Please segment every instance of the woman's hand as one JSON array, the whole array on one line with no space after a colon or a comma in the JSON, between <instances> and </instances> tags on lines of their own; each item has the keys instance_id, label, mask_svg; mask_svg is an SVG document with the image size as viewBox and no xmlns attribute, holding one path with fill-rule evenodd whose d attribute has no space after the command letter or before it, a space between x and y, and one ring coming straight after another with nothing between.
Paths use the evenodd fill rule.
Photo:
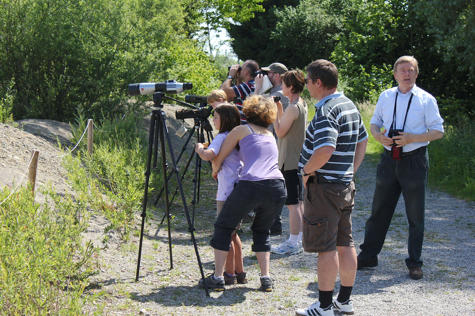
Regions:
<instances>
[{"instance_id":1,"label":"woman's hand","mask_svg":"<svg viewBox=\"0 0 475 316\"><path fill-rule=\"evenodd\" d=\"M200 150L204 149L204 145L201 143L196 143L195 146L195 152L199 154Z\"/></svg>"}]
</instances>

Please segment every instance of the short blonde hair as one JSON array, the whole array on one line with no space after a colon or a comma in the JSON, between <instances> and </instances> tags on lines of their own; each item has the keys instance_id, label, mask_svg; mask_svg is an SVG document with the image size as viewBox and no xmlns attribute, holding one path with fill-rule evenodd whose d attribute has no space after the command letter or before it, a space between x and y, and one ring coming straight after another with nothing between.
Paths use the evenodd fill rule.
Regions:
<instances>
[{"instance_id":1,"label":"short blonde hair","mask_svg":"<svg viewBox=\"0 0 475 316\"><path fill-rule=\"evenodd\" d=\"M207 101L208 103L212 103L216 101L225 101L227 100L227 96L224 90L220 89L215 89L217 90L212 90L210 93L207 97Z\"/></svg>"},{"instance_id":2,"label":"short blonde hair","mask_svg":"<svg viewBox=\"0 0 475 316\"><path fill-rule=\"evenodd\" d=\"M247 122L255 124L260 126L267 127L274 122L277 116L277 107L273 99L259 95L253 95L245 99L243 106L243 112L246 117Z\"/></svg>"},{"instance_id":3,"label":"short blonde hair","mask_svg":"<svg viewBox=\"0 0 475 316\"><path fill-rule=\"evenodd\" d=\"M419 73L418 62L413 56L400 56L396 61L394 65L393 72L394 73L396 73L397 67L400 64L404 63L408 63L412 64L415 68L417 74Z\"/></svg>"}]
</instances>

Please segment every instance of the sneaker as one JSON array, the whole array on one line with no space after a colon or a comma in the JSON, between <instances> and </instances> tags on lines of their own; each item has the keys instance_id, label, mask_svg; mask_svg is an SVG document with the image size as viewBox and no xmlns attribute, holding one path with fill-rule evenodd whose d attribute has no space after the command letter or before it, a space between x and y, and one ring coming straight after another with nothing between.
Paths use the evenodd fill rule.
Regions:
<instances>
[{"instance_id":1,"label":"sneaker","mask_svg":"<svg viewBox=\"0 0 475 316\"><path fill-rule=\"evenodd\" d=\"M334 316L334 312L332 303L331 305L323 310L320 306L320 302L318 301L316 302L305 309L299 309L296 311L296 315L301 316Z\"/></svg>"},{"instance_id":2,"label":"sneaker","mask_svg":"<svg viewBox=\"0 0 475 316\"><path fill-rule=\"evenodd\" d=\"M246 272L242 272L240 273L236 273L236 277L237 283L242 284L247 284L248 282L247 278L246 277Z\"/></svg>"},{"instance_id":3,"label":"sneaker","mask_svg":"<svg viewBox=\"0 0 475 316\"><path fill-rule=\"evenodd\" d=\"M409 275L411 279L416 280L422 279L423 275L423 273L421 267L412 267L407 269L409 269Z\"/></svg>"},{"instance_id":4,"label":"sneaker","mask_svg":"<svg viewBox=\"0 0 475 316\"><path fill-rule=\"evenodd\" d=\"M261 286L259 289L260 291L267 292L272 292L273 284L273 283L270 277L266 276L262 277L260 277Z\"/></svg>"},{"instance_id":5,"label":"sneaker","mask_svg":"<svg viewBox=\"0 0 475 316\"><path fill-rule=\"evenodd\" d=\"M350 315L354 314L354 309L353 304L351 300L347 300L347 301L342 303L340 302L336 299L334 299L333 302L333 306L335 311L339 311L341 313L345 315Z\"/></svg>"},{"instance_id":6,"label":"sneaker","mask_svg":"<svg viewBox=\"0 0 475 316\"><path fill-rule=\"evenodd\" d=\"M224 272L223 276L224 276L225 285L234 285L236 282L236 275L229 274L225 272Z\"/></svg>"},{"instance_id":7,"label":"sneaker","mask_svg":"<svg viewBox=\"0 0 475 316\"><path fill-rule=\"evenodd\" d=\"M282 243L276 247L271 247L271 252L276 254L283 255L290 255L297 254L303 251L300 243L294 244L287 240Z\"/></svg>"},{"instance_id":8,"label":"sneaker","mask_svg":"<svg viewBox=\"0 0 475 316\"><path fill-rule=\"evenodd\" d=\"M367 259L363 259L359 256L358 255L357 262L357 270L365 269L368 268L372 268L378 266L378 258L376 257L371 258Z\"/></svg>"},{"instance_id":9,"label":"sneaker","mask_svg":"<svg viewBox=\"0 0 475 316\"><path fill-rule=\"evenodd\" d=\"M225 284L224 278L219 278L215 277L213 272L213 274L211 274L207 277L203 279L200 279L199 283L199 287L204 288L206 283L207 288L216 291L220 292L225 290L224 286Z\"/></svg>"}]
</instances>

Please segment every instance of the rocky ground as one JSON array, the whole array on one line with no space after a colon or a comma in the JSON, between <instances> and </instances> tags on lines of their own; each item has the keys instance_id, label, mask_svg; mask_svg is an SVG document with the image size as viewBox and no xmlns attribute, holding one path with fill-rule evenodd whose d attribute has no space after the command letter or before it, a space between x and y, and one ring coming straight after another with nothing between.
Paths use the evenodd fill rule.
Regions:
<instances>
[{"instance_id":1,"label":"rocky ground","mask_svg":"<svg viewBox=\"0 0 475 316\"><path fill-rule=\"evenodd\" d=\"M97 275L93 276L85 294L85 314L126 315L294 315L295 309L306 306L318 298L318 287L315 271L317 259L314 254L303 253L291 256L271 256L271 273L276 287L270 294L256 291L259 285L257 260L251 251L251 237L248 224L243 225L241 235L249 284L229 287L224 293L213 293L207 298L204 291L196 286L200 276L196 255L184 215L183 204L177 202L172 211L175 216L171 223L173 270L170 264L166 222L160 227L164 207L149 207L155 218L146 224L139 281L135 281L137 262L139 217L137 213L137 233L132 235L130 242L123 243L113 240L100 250L100 267ZM402 201L398 206L377 268L367 271L359 271L352 296L357 315L475 315L475 270L474 266L475 236L474 204L457 199L438 191L428 190L426 208L426 225L423 258L424 279L417 281L409 279L404 262L407 252L407 222ZM69 192L65 173L60 164L62 152L58 150L56 137L65 144L70 137L66 124L50 121L30 121L21 128L0 124L0 185L14 187L26 172L32 149L40 150L38 178L40 184L52 183L59 193ZM215 185L209 176L209 168L204 166L200 195L201 200L196 209L195 235L200 259L206 274L213 272L213 253L208 244L215 214L213 200ZM375 165L365 160L358 174L356 204L353 216L354 237L357 246L363 241L364 224L369 214L374 187ZM90 228L84 237L100 245L107 222L101 216L92 216ZM286 237L288 225L284 225L286 229L283 236L273 238L273 242L278 243ZM173 123L175 129L180 124Z\"/></svg>"}]
</instances>

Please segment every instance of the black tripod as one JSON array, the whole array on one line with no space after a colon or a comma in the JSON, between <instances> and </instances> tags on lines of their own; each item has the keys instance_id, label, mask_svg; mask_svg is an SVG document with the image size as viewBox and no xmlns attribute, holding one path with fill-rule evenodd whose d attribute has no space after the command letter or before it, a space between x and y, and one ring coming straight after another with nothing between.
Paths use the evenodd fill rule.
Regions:
<instances>
[{"instance_id":1,"label":"black tripod","mask_svg":"<svg viewBox=\"0 0 475 316\"><path fill-rule=\"evenodd\" d=\"M209 144L213 140L212 129L207 117L194 117L194 125L187 137L177 158L177 164L179 164L182 156L196 132L196 138L197 142L204 143L206 139ZM182 182L186 174L194 157L195 159L195 164L193 180L193 198L191 202L192 208L192 224L194 225L196 205L199 203L200 190L202 161L193 149L187 161L181 177ZM158 194L154 203L155 207L158 203L163 193L163 187ZM173 203L179 188L177 187L170 202ZM167 214L165 213L159 225L159 228L163 223ZM167 181L172 177L174 170L167 175ZM200 108L206 105L201 103ZM158 233L158 228L156 234Z\"/></svg>"},{"instance_id":2,"label":"black tripod","mask_svg":"<svg viewBox=\"0 0 475 316\"><path fill-rule=\"evenodd\" d=\"M168 184L166 180L166 171L167 165L165 147L165 137L167 142L170 156L176 176L179 190L180 192L191 237L194 247L201 276L204 280L204 274L194 233L194 228L188 210L182 184L178 172L177 165L174 154L169 133L165 123L165 114L163 110L162 99L167 96L160 92L155 92L153 95L154 106L152 110L149 134L149 141L147 161L145 176L145 182L144 195L142 207L142 215L141 228L136 276L136 282L139 278L144 228L146 213L149 181L151 172L152 156L154 157L154 166L156 166L158 155L158 142L160 138L161 149L163 182L164 186L166 207L166 212L168 220L168 235L170 258L172 260L171 243L170 216L170 209ZM209 297L209 292L204 281L206 294ZM171 265L169 269L173 269L173 263L170 259Z\"/></svg>"}]
</instances>

